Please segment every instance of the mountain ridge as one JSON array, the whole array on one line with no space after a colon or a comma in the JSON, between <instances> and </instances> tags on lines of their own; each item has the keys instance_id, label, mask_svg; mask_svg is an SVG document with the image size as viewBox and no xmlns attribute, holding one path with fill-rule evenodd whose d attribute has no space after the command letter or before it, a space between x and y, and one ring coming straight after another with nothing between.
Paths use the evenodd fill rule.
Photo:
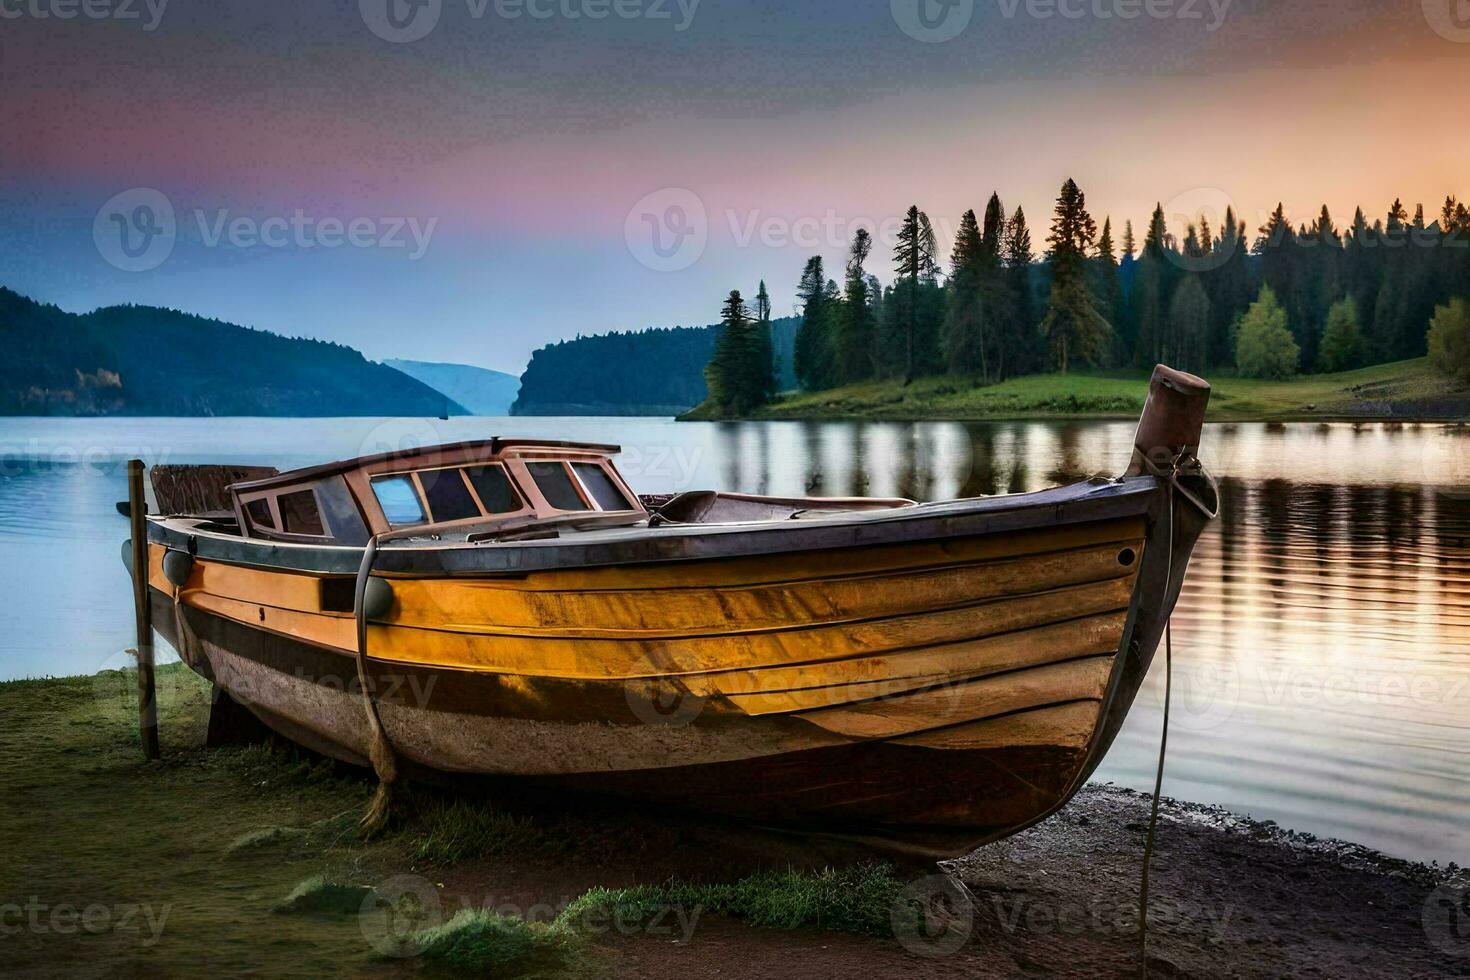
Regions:
<instances>
[{"instance_id":1,"label":"mountain ridge","mask_svg":"<svg viewBox=\"0 0 1470 980\"><path fill-rule=\"evenodd\" d=\"M435 389L388 366L368 360L356 349L326 341L295 338L160 307L120 305L75 315L0 286L0 342L9 354L0 361L0 414L24 416L136 416L419 417L466 411Z\"/></svg>"}]
</instances>

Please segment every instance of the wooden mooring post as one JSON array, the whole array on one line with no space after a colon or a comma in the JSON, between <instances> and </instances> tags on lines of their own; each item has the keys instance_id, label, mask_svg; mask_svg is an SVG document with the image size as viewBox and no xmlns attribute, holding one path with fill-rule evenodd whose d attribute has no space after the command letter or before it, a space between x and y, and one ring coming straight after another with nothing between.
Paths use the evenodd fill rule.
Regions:
<instances>
[{"instance_id":1,"label":"wooden mooring post","mask_svg":"<svg viewBox=\"0 0 1470 980\"><path fill-rule=\"evenodd\" d=\"M157 712L154 647L149 592L149 567L146 518L147 506L144 485L145 466L142 460L133 459L128 462L128 484L130 513L134 604L135 605L140 736L146 759L154 760L160 757Z\"/></svg>"}]
</instances>

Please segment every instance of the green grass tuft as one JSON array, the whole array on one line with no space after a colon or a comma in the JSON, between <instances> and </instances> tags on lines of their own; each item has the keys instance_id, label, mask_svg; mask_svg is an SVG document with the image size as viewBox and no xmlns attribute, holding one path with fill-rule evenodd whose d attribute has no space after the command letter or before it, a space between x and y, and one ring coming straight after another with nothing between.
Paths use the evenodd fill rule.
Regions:
<instances>
[{"instance_id":1,"label":"green grass tuft","mask_svg":"<svg viewBox=\"0 0 1470 980\"><path fill-rule=\"evenodd\" d=\"M305 829L290 827L271 827L243 834L227 845L225 852L227 856L238 856L281 847L283 845L301 845L309 835Z\"/></svg>"},{"instance_id":2,"label":"green grass tuft","mask_svg":"<svg viewBox=\"0 0 1470 980\"><path fill-rule=\"evenodd\" d=\"M283 914L356 914L361 911L364 903L373 893L371 888L334 883L321 876L314 876L301 882L274 908L275 912Z\"/></svg>"},{"instance_id":3,"label":"green grass tuft","mask_svg":"<svg viewBox=\"0 0 1470 980\"><path fill-rule=\"evenodd\" d=\"M545 833L528 818L505 813L482 801L422 795L415 796L410 820L406 829L410 835L415 860L446 866L469 860L507 854L556 852L562 847L559 839Z\"/></svg>"},{"instance_id":4,"label":"green grass tuft","mask_svg":"<svg viewBox=\"0 0 1470 980\"><path fill-rule=\"evenodd\" d=\"M888 864L865 864L850 868L807 872L790 870L783 872L762 872L731 883L708 884L679 882L622 889L593 888L570 905L557 921L578 929L594 920L645 921L667 908L730 916L760 927L788 930L820 929L870 935L891 935L893 910L905 886Z\"/></svg>"},{"instance_id":5,"label":"green grass tuft","mask_svg":"<svg viewBox=\"0 0 1470 980\"><path fill-rule=\"evenodd\" d=\"M580 963L583 945L577 935L560 924L528 923L516 918L501 916L484 909L466 909L458 913L446 923L417 934L414 943L422 960L460 970L481 971L496 977L523 977L536 974L564 975Z\"/></svg>"}]
</instances>

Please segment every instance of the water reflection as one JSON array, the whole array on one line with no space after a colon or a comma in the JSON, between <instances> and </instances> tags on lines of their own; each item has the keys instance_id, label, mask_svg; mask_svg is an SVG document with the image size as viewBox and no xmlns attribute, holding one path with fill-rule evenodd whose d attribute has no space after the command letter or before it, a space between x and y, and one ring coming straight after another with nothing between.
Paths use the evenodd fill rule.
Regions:
<instances>
[{"instance_id":1,"label":"water reflection","mask_svg":"<svg viewBox=\"0 0 1470 980\"><path fill-rule=\"evenodd\" d=\"M1470 799L1470 758L1463 749L1470 720L1470 502L1457 493L1421 485L1343 485L1224 479L1222 519L1202 538L1174 622L1178 665L1169 790L1187 798L1216 800L1286 824L1376 844L1395 853L1463 860L1470 849L1470 835L1459 816ZM1157 737L1163 678L1156 669L1136 712L1100 775L1134 785L1145 783Z\"/></svg>"},{"instance_id":2,"label":"water reflection","mask_svg":"<svg viewBox=\"0 0 1470 980\"><path fill-rule=\"evenodd\" d=\"M1470 781L1470 434L1464 426L1311 425L1211 425L1202 452L1222 481L1222 514L1201 541L1175 617L1176 705L1166 791L1181 797L1224 804L1301 829L1343 836L1410 857L1470 860L1470 828L1463 821ZM902 496L920 500L1023 492L1122 470L1131 451L1132 423L765 423L681 424L649 419L381 420L9 420L0 424L0 589L12 600L0 608L0 677L89 672L130 642L129 590L116 551L127 530L111 506L124 493L123 458L140 454L152 462L236 462L296 466L401 445L513 434L623 444L622 469L638 491L661 492L718 487L765 494ZM1161 717L1163 676L1156 668L1098 778L1150 787Z\"/></svg>"}]
</instances>

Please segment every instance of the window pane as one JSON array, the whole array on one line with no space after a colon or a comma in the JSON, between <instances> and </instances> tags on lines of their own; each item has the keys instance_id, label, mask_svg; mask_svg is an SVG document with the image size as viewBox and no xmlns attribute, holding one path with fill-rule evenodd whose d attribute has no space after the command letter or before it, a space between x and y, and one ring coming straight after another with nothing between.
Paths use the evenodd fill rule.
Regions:
<instances>
[{"instance_id":1,"label":"window pane","mask_svg":"<svg viewBox=\"0 0 1470 980\"><path fill-rule=\"evenodd\" d=\"M320 536L325 534L322 518L313 492L308 489L287 494L281 494L278 498L278 505L283 525L283 530L289 533Z\"/></svg>"},{"instance_id":2,"label":"window pane","mask_svg":"<svg viewBox=\"0 0 1470 980\"><path fill-rule=\"evenodd\" d=\"M519 495L511 483L503 467L497 466L480 467L466 470L474 487L487 511L492 514L512 513L521 509L522 503Z\"/></svg>"},{"instance_id":3,"label":"window pane","mask_svg":"<svg viewBox=\"0 0 1470 980\"><path fill-rule=\"evenodd\" d=\"M257 527L273 529L274 524L267 498L259 498L246 504L246 511L250 522Z\"/></svg>"},{"instance_id":4,"label":"window pane","mask_svg":"<svg viewBox=\"0 0 1470 980\"><path fill-rule=\"evenodd\" d=\"M464 481L460 469L420 471L419 478L424 490L431 516L435 524L476 518L482 516Z\"/></svg>"},{"instance_id":5,"label":"window pane","mask_svg":"<svg viewBox=\"0 0 1470 980\"><path fill-rule=\"evenodd\" d=\"M372 485L374 492L388 522L393 525L409 525L423 523L426 519L411 479L407 476L392 476L373 480Z\"/></svg>"},{"instance_id":6,"label":"window pane","mask_svg":"<svg viewBox=\"0 0 1470 980\"><path fill-rule=\"evenodd\" d=\"M601 466L593 463L574 463L572 465L583 485L604 511L619 511L633 509L631 505Z\"/></svg>"},{"instance_id":7,"label":"window pane","mask_svg":"<svg viewBox=\"0 0 1470 980\"><path fill-rule=\"evenodd\" d=\"M583 501L572 483L570 475L563 464L559 462L535 462L526 465L540 490L550 504L557 509L567 511L584 511L589 509L588 505Z\"/></svg>"}]
</instances>

